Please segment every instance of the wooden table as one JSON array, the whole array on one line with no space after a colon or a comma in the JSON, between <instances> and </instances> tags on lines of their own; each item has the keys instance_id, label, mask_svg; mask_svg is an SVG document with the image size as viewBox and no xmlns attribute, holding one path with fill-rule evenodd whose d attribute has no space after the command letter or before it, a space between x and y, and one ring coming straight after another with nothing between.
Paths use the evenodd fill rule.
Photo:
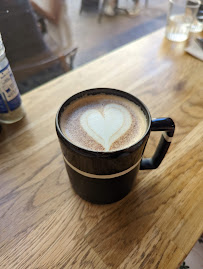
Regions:
<instances>
[{"instance_id":1,"label":"wooden table","mask_svg":"<svg viewBox=\"0 0 203 269\"><path fill-rule=\"evenodd\" d=\"M202 164L203 104L202 100L203 72L202 62L185 53L182 44L173 44L164 39L163 29L121 48L72 72L58 78L23 96L23 101L27 115L23 121L7 127L3 126L0 148L0 268L12 269L17 268L97 268L139 268L148 269L159 268L176 269L187 255L203 231L203 168ZM82 200L73 192L67 176L54 125L56 111L64 100L76 92L92 87L110 87L124 90L139 97L149 108L153 117L166 116L172 117L176 124L175 136L168 154L158 169L149 171L140 171L132 192L122 200L110 205L94 205ZM150 157L161 134L153 134L147 146L146 155Z\"/></svg>"}]
</instances>

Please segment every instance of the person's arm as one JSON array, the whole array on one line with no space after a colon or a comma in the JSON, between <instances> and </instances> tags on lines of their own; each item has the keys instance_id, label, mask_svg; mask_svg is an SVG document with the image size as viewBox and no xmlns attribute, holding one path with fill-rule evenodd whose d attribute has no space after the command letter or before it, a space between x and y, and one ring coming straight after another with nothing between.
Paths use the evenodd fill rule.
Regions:
<instances>
[{"instance_id":1,"label":"person's arm","mask_svg":"<svg viewBox=\"0 0 203 269\"><path fill-rule=\"evenodd\" d=\"M60 16L60 14L62 7L62 1L60 0L49 0L49 3L51 8L50 12L49 12L45 10L41 7L33 0L29 1L31 2L33 8L38 14L55 24L58 24Z\"/></svg>"},{"instance_id":2,"label":"person's arm","mask_svg":"<svg viewBox=\"0 0 203 269\"><path fill-rule=\"evenodd\" d=\"M56 24L58 24L60 16L60 15L62 8L62 1L64 0L51 0L51 9L53 12L54 17L54 21L52 21Z\"/></svg>"}]
</instances>

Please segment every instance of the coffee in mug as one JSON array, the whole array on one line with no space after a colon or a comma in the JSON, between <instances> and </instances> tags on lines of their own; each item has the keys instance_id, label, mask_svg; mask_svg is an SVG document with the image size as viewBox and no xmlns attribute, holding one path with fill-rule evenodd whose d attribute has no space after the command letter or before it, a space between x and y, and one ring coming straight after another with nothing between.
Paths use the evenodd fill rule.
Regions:
<instances>
[{"instance_id":1,"label":"coffee in mug","mask_svg":"<svg viewBox=\"0 0 203 269\"><path fill-rule=\"evenodd\" d=\"M72 102L63 112L60 119L60 126L63 133L68 140L79 147L92 151L101 152L110 152L127 148L139 141L147 130L147 119L140 106L124 98L118 96L105 94L99 94L95 96L85 96Z\"/></svg>"}]
</instances>

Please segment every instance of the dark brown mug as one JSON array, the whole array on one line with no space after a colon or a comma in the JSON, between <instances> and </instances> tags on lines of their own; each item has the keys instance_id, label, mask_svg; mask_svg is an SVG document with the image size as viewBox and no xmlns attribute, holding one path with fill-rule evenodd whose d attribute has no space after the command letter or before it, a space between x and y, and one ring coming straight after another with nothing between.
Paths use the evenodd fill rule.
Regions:
<instances>
[{"instance_id":1,"label":"dark brown mug","mask_svg":"<svg viewBox=\"0 0 203 269\"><path fill-rule=\"evenodd\" d=\"M152 119L148 108L136 97L128 93L118 90L106 88L97 88L83 91L71 97L63 103L56 115L56 130L62 151L66 167L70 181L75 192L82 198L90 202L100 204L105 204L115 202L123 198L131 191L134 181L139 170L152 169L156 169L162 161L170 145L175 129L175 124L171 118L160 118ZM97 152L84 149L77 146L70 142L63 134L60 127L60 118L65 108L70 105L73 101L84 96L102 94L100 93L119 96L129 100L139 106L146 116L147 124L147 129L144 135L138 142L127 148L121 150L110 152ZM151 131L163 131L161 138L153 157L148 159L142 158L144 151L146 145Z\"/></svg>"}]
</instances>

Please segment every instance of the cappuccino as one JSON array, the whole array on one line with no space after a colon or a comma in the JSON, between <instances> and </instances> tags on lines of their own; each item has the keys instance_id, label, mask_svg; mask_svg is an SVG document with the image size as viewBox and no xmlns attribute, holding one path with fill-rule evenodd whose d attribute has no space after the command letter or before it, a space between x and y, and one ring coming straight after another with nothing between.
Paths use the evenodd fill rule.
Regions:
<instances>
[{"instance_id":1,"label":"cappuccino","mask_svg":"<svg viewBox=\"0 0 203 269\"><path fill-rule=\"evenodd\" d=\"M66 107L61 116L60 121L60 127L64 135L69 141L77 146L91 151L104 152L110 152L124 149L129 147L138 142L144 135L148 126L146 117L140 107L127 99L115 95L105 94L93 95L85 96L72 102L71 104Z\"/></svg>"}]
</instances>

